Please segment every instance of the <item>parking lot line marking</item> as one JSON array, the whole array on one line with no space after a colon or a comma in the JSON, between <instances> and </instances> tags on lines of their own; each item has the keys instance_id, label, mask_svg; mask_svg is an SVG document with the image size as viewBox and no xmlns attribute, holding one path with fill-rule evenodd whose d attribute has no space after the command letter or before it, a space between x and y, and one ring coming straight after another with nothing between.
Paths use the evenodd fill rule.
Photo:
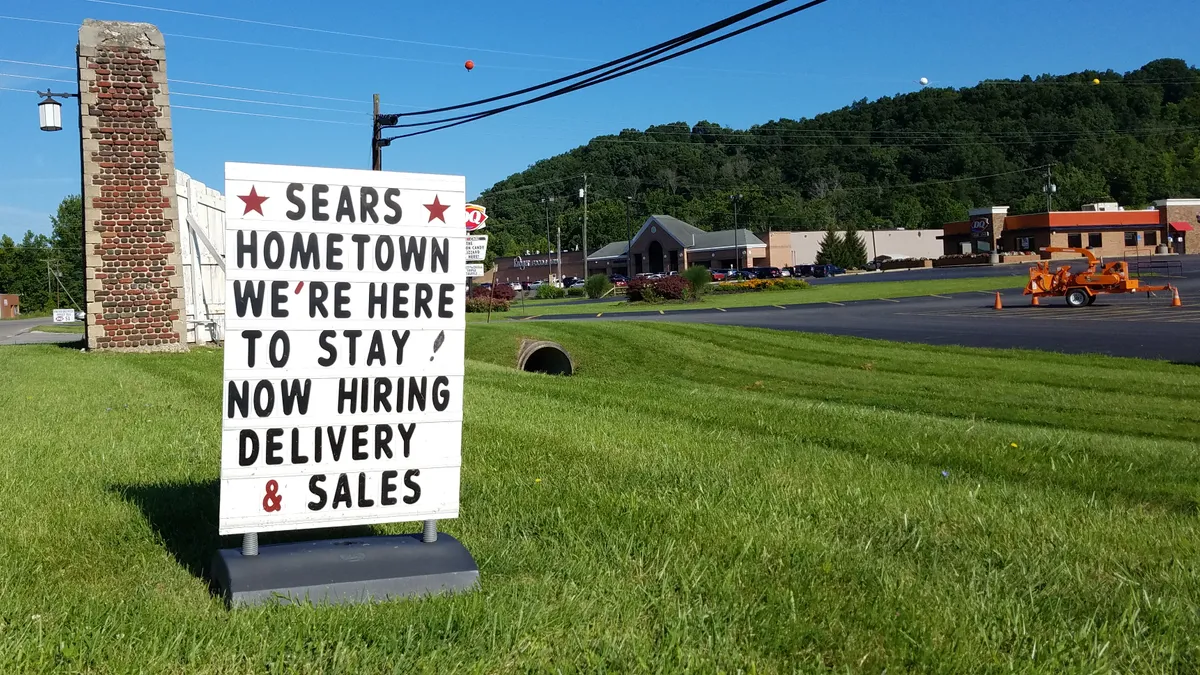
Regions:
<instances>
[{"instance_id":1,"label":"parking lot line marking","mask_svg":"<svg viewBox=\"0 0 1200 675\"><path fill-rule=\"evenodd\" d=\"M537 318L537 316L535 315L531 315L523 318L522 320L531 320Z\"/></svg>"},{"instance_id":2,"label":"parking lot line marking","mask_svg":"<svg viewBox=\"0 0 1200 675\"><path fill-rule=\"evenodd\" d=\"M724 309L719 307L717 307L713 309L715 309L718 311L724 312L728 311Z\"/></svg>"},{"instance_id":3,"label":"parking lot line marking","mask_svg":"<svg viewBox=\"0 0 1200 675\"><path fill-rule=\"evenodd\" d=\"M885 298L881 298L878 300L883 301L895 303L900 303L900 301L898 300Z\"/></svg>"},{"instance_id":4,"label":"parking lot line marking","mask_svg":"<svg viewBox=\"0 0 1200 675\"><path fill-rule=\"evenodd\" d=\"M786 307L781 305L772 305L780 309L786 309Z\"/></svg>"},{"instance_id":5,"label":"parking lot line marking","mask_svg":"<svg viewBox=\"0 0 1200 675\"><path fill-rule=\"evenodd\" d=\"M930 297L932 297L944 299L954 299L950 296L941 295L935 294L930 294Z\"/></svg>"},{"instance_id":6,"label":"parking lot line marking","mask_svg":"<svg viewBox=\"0 0 1200 675\"><path fill-rule=\"evenodd\" d=\"M845 306L844 303L841 303L829 301L825 304L829 304L839 306Z\"/></svg>"},{"instance_id":7,"label":"parking lot line marking","mask_svg":"<svg viewBox=\"0 0 1200 675\"><path fill-rule=\"evenodd\" d=\"M660 315L663 314L664 314L664 310L659 310Z\"/></svg>"},{"instance_id":8,"label":"parking lot line marking","mask_svg":"<svg viewBox=\"0 0 1200 675\"><path fill-rule=\"evenodd\" d=\"M597 318L602 317L603 313L601 312L602 313L597 313L596 316Z\"/></svg>"}]
</instances>

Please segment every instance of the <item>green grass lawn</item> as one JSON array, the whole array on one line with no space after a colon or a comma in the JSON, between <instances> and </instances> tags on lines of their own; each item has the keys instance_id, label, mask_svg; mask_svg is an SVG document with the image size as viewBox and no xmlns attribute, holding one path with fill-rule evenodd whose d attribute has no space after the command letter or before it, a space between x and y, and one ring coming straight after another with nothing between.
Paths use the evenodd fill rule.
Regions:
<instances>
[{"instance_id":1,"label":"green grass lawn","mask_svg":"<svg viewBox=\"0 0 1200 675\"><path fill-rule=\"evenodd\" d=\"M523 307L521 300L514 301L509 312L492 314L501 317L546 316L587 313L604 313L714 308L723 308L839 302L978 291L988 291L1023 287L1028 281L1027 277L1012 276L979 278L831 284L815 286L803 290L771 291L706 296L699 302L666 302L657 304L627 303L623 299L610 302L553 304L547 306L544 301L527 301ZM467 316L470 321L482 320L485 315L473 314Z\"/></svg>"},{"instance_id":2,"label":"green grass lawn","mask_svg":"<svg viewBox=\"0 0 1200 675\"><path fill-rule=\"evenodd\" d=\"M0 444L0 672L308 673L600 671L809 672L1195 672L1200 666L1200 462L1200 369L1160 362L910 345L742 328L676 324L540 322L469 327L462 516L441 525L468 545L481 566L482 591L457 597L350 607L271 607L227 611L200 576L215 547L222 353L203 349L180 355L90 354L50 346L0 347L0 407L8 413ZM521 337L557 339L575 356L578 376L566 379L516 372L510 367ZM382 532L416 531L416 524L376 528Z\"/></svg>"},{"instance_id":3,"label":"green grass lawn","mask_svg":"<svg viewBox=\"0 0 1200 675\"><path fill-rule=\"evenodd\" d=\"M37 332L60 333L73 333L84 334L84 324L80 323L67 323L65 324L48 324L35 326L32 330Z\"/></svg>"}]
</instances>

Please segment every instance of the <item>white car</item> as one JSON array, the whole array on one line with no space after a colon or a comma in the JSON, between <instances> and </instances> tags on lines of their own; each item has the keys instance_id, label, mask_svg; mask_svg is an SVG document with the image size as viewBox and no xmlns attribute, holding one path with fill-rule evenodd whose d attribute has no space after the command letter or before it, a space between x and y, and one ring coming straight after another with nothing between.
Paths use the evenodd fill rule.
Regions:
<instances>
[{"instance_id":1,"label":"white car","mask_svg":"<svg viewBox=\"0 0 1200 675\"><path fill-rule=\"evenodd\" d=\"M510 283L512 290L518 292L523 290L521 283L515 281Z\"/></svg>"}]
</instances>

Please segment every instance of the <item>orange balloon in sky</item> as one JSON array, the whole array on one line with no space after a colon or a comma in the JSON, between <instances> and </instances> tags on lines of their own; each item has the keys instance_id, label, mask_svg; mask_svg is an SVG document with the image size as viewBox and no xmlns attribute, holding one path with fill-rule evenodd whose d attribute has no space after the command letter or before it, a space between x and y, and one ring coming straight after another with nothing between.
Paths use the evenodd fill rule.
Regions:
<instances>
[{"instance_id":1,"label":"orange balloon in sky","mask_svg":"<svg viewBox=\"0 0 1200 675\"><path fill-rule=\"evenodd\" d=\"M467 60L464 65L467 71L472 71L475 66L474 61L472 60Z\"/></svg>"}]
</instances>

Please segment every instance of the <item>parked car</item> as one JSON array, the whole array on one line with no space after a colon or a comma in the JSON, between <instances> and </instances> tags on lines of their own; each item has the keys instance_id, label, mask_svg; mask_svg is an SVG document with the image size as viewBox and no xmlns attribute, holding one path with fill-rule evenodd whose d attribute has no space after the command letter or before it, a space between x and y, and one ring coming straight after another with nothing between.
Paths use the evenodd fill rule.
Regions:
<instances>
[{"instance_id":1,"label":"parked car","mask_svg":"<svg viewBox=\"0 0 1200 675\"><path fill-rule=\"evenodd\" d=\"M721 281L725 280L727 275L727 271L723 270L710 270L710 274L713 281Z\"/></svg>"},{"instance_id":2,"label":"parked car","mask_svg":"<svg viewBox=\"0 0 1200 675\"><path fill-rule=\"evenodd\" d=\"M536 291L547 282L539 280L526 283L524 287L526 291Z\"/></svg>"},{"instance_id":3,"label":"parked car","mask_svg":"<svg viewBox=\"0 0 1200 675\"><path fill-rule=\"evenodd\" d=\"M776 267L770 267L763 266L759 267L750 268L757 279L769 279L780 278L782 275L782 271Z\"/></svg>"},{"instance_id":4,"label":"parked car","mask_svg":"<svg viewBox=\"0 0 1200 675\"><path fill-rule=\"evenodd\" d=\"M791 268L787 267L780 268L780 270L782 277L791 277L792 275Z\"/></svg>"},{"instance_id":5,"label":"parked car","mask_svg":"<svg viewBox=\"0 0 1200 675\"><path fill-rule=\"evenodd\" d=\"M573 287L577 285L582 285L584 280L577 277L569 276L562 279L562 288L569 288Z\"/></svg>"},{"instance_id":6,"label":"parked car","mask_svg":"<svg viewBox=\"0 0 1200 675\"><path fill-rule=\"evenodd\" d=\"M826 264L822 265L813 265L813 276L817 278L831 277L840 274L844 274L845 270L842 268L832 264Z\"/></svg>"},{"instance_id":7,"label":"parked car","mask_svg":"<svg viewBox=\"0 0 1200 675\"><path fill-rule=\"evenodd\" d=\"M611 283L615 286L621 288L626 287L628 283L628 279L625 275L619 274L612 274L609 278Z\"/></svg>"},{"instance_id":8,"label":"parked car","mask_svg":"<svg viewBox=\"0 0 1200 675\"><path fill-rule=\"evenodd\" d=\"M521 283L515 281L510 284L513 291L518 292L522 291L523 287Z\"/></svg>"}]
</instances>

